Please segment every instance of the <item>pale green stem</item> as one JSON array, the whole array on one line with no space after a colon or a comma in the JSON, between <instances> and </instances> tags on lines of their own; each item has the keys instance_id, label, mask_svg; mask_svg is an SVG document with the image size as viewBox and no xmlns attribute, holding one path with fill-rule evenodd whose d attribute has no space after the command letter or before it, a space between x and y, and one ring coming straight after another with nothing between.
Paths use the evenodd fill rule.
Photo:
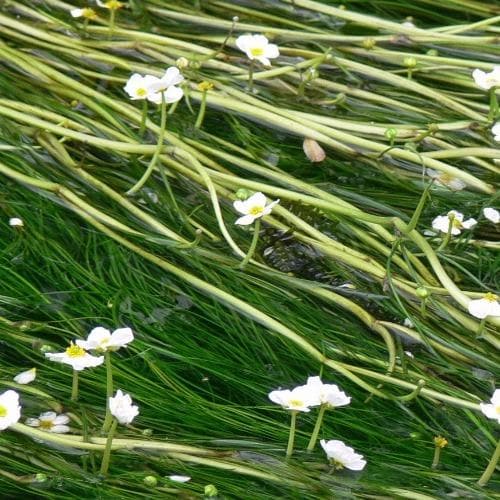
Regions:
<instances>
[{"instance_id":1,"label":"pale green stem","mask_svg":"<svg viewBox=\"0 0 500 500\"><path fill-rule=\"evenodd\" d=\"M253 76L255 65L255 63L253 59L250 62L249 70L248 75L248 87L250 91L250 93L253 93L254 87L253 80Z\"/></svg>"},{"instance_id":2,"label":"pale green stem","mask_svg":"<svg viewBox=\"0 0 500 500\"><path fill-rule=\"evenodd\" d=\"M104 451L100 472L101 475L106 476L108 471L110 461L113 438L115 433L118 422L116 419L113 419L111 426L109 430Z\"/></svg>"},{"instance_id":3,"label":"pale green stem","mask_svg":"<svg viewBox=\"0 0 500 500\"><path fill-rule=\"evenodd\" d=\"M78 391L79 381L79 374L77 370L73 370L72 385L71 397L71 401L76 402L78 399L78 395L79 389Z\"/></svg>"},{"instance_id":4,"label":"pale green stem","mask_svg":"<svg viewBox=\"0 0 500 500\"><path fill-rule=\"evenodd\" d=\"M132 195L139 191L147 181L149 177L153 171L155 167L162 150L164 141L165 132L166 128L167 106L163 92L162 91L161 114L160 131L157 146L154 154L144 174L139 180L131 189L127 191L127 195Z\"/></svg>"},{"instance_id":5,"label":"pale green stem","mask_svg":"<svg viewBox=\"0 0 500 500\"><path fill-rule=\"evenodd\" d=\"M487 467L480 478L477 483L481 487L486 485L495 470L499 460L500 456L500 438L495 450L489 462Z\"/></svg>"},{"instance_id":6,"label":"pale green stem","mask_svg":"<svg viewBox=\"0 0 500 500\"><path fill-rule=\"evenodd\" d=\"M115 27L116 9L110 9L109 26L108 39L111 39L113 36L113 34Z\"/></svg>"},{"instance_id":7,"label":"pale green stem","mask_svg":"<svg viewBox=\"0 0 500 500\"><path fill-rule=\"evenodd\" d=\"M148 113L148 103L147 99L144 99L143 101L142 114L139 132L139 137L142 138L144 134L146 126L146 122Z\"/></svg>"},{"instance_id":8,"label":"pale green stem","mask_svg":"<svg viewBox=\"0 0 500 500\"><path fill-rule=\"evenodd\" d=\"M255 251L257 244L259 236L261 223L261 219L259 218L255 220L254 231L253 237L248 251L243 260L238 267L243 270L252 257Z\"/></svg>"},{"instance_id":9,"label":"pale green stem","mask_svg":"<svg viewBox=\"0 0 500 500\"><path fill-rule=\"evenodd\" d=\"M407 231L409 232L415 229L417 225L426 202L429 193L432 186L433 182L430 182L426 187L422 194L418 204L412 217L410 221L407 226Z\"/></svg>"},{"instance_id":10,"label":"pale green stem","mask_svg":"<svg viewBox=\"0 0 500 500\"><path fill-rule=\"evenodd\" d=\"M317 419L309 442L307 447L307 451L310 452L314 449L319 433L323 420L324 414L327 408L328 404L322 404L319 409Z\"/></svg>"},{"instance_id":11,"label":"pale green stem","mask_svg":"<svg viewBox=\"0 0 500 500\"><path fill-rule=\"evenodd\" d=\"M496 87L494 86L489 90L490 104L488 117L488 121L490 121L490 122L495 120L498 114L499 110L499 106L496 94Z\"/></svg>"},{"instance_id":12,"label":"pale green stem","mask_svg":"<svg viewBox=\"0 0 500 500\"><path fill-rule=\"evenodd\" d=\"M108 432L112 422L112 417L109 405L109 400L113 395L113 377L112 368L111 353L107 350L104 355L105 356L106 372L106 410L105 419L103 424L102 431L104 433Z\"/></svg>"},{"instance_id":13,"label":"pale green stem","mask_svg":"<svg viewBox=\"0 0 500 500\"><path fill-rule=\"evenodd\" d=\"M203 91L202 94L199 111L194 127L198 130L200 128L203 122L205 116L206 108L207 95L207 91Z\"/></svg>"},{"instance_id":14,"label":"pale green stem","mask_svg":"<svg viewBox=\"0 0 500 500\"><path fill-rule=\"evenodd\" d=\"M482 338L482 335L484 331L487 317L486 317L482 319L481 320L477 331L476 338L478 339Z\"/></svg>"},{"instance_id":15,"label":"pale green stem","mask_svg":"<svg viewBox=\"0 0 500 500\"><path fill-rule=\"evenodd\" d=\"M431 466L432 470L433 469L437 468L438 464L439 464L442 447L436 445L435 448L433 459Z\"/></svg>"},{"instance_id":16,"label":"pale green stem","mask_svg":"<svg viewBox=\"0 0 500 500\"><path fill-rule=\"evenodd\" d=\"M288 443L286 453L286 457L289 458L292 456L295 438L296 422L298 411L291 411L291 416L290 429Z\"/></svg>"},{"instance_id":17,"label":"pale green stem","mask_svg":"<svg viewBox=\"0 0 500 500\"><path fill-rule=\"evenodd\" d=\"M454 214L452 214L448 216L449 220L449 223L448 230L442 242L438 248L437 248L436 252L439 252L446 248L446 247L450 241L452 236L453 224L455 218Z\"/></svg>"}]
</instances>

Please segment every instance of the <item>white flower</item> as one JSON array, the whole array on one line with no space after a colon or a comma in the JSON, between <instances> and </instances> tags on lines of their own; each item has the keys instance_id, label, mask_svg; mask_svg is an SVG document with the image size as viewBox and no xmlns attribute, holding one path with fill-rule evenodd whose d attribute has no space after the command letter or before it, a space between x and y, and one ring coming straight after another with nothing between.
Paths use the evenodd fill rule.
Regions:
<instances>
[{"instance_id":1,"label":"white flower","mask_svg":"<svg viewBox=\"0 0 500 500\"><path fill-rule=\"evenodd\" d=\"M148 100L157 104L161 104L162 100L162 94L166 103L173 103L180 100L183 96L183 90L176 86L184 80L184 78L177 67L172 66L168 68L162 77L151 83L149 87Z\"/></svg>"},{"instance_id":2,"label":"white flower","mask_svg":"<svg viewBox=\"0 0 500 500\"><path fill-rule=\"evenodd\" d=\"M108 330L102 327L95 327L89 334L86 341L80 340L76 340L77 345L86 350L93 350L101 352L108 351L115 351L122 347L124 347L129 343L135 339L132 331L129 327L123 328L119 328L112 333Z\"/></svg>"},{"instance_id":3,"label":"white flower","mask_svg":"<svg viewBox=\"0 0 500 500\"><path fill-rule=\"evenodd\" d=\"M463 214L455 210L451 210L447 215L438 216L433 220L432 225L433 229L440 231L447 234L450 226L450 220L452 220L452 225L451 234L456 235L460 234L462 229L469 229L478 223L475 219L471 218L466 221L463 221Z\"/></svg>"},{"instance_id":4,"label":"white flower","mask_svg":"<svg viewBox=\"0 0 500 500\"><path fill-rule=\"evenodd\" d=\"M109 408L112 415L117 419L119 423L125 425L130 424L139 412L138 406L132 404L132 400L129 394L124 394L121 390L117 390L115 397L109 397Z\"/></svg>"},{"instance_id":5,"label":"white flower","mask_svg":"<svg viewBox=\"0 0 500 500\"><path fill-rule=\"evenodd\" d=\"M253 223L256 219L264 216L270 214L274 206L279 203L279 200L274 201L267 205L266 204L267 201L265 196L262 192L257 192L244 201L237 200L232 203L236 211L244 215L235 221L235 224L240 225L248 225Z\"/></svg>"},{"instance_id":6,"label":"white flower","mask_svg":"<svg viewBox=\"0 0 500 500\"><path fill-rule=\"evenodd\" d=\"M104 360L104 356L96 357L89 354L81 347L72 343L63 353L45 353L45 357L52 361L68 364L72 366L74 370L79 371L89 367L95 367L101 365Z\"/></svg>"},{"instance_id":7,"label":"white flower","mask_svg":"<svg viewBox=\"0 0 500 500\"><path fill-rule=\"evenodd\" d=\"M414 324L410 319L411 318L405 318L403 324L405 326L409 328L414 328L415 325Z\"/></svg>"},{"instance_id":8,"label":"white flower","mask_svg":"<svg viewBox=\"0 0 500 500\"><path fill-rule=\"evenodd\" d=\"M137 73L133 73L128 80L124 88L125 91L130 97L133 100L149 99L152 92L150 88L153 83L157 83L160 79L158 77L151 75L147 75L143 76ZM156 96L154 98L156 101Z\"/></svg>"},{"instance_id":9,"label":"white flower","mask_svg":"<svg viewBox=\"0 0 500 500\"><path fill-rule=\"evenodd\" d=\"M358 454L351 448L345 445L342 441L334 440L326 441L321 439L320 443L328 458L333 464L336 469L349 468L347 469L358 471L362 470L365 466L367 462L364 460L362 455Z\"/></svg>"},{"instance_id":10,"label":"white flower","mask_svg":"<svg viewBox=\"0 0 500 500\"><path fill-rule=\"evenodd\" d=\"M493 135L494 135L494 140L500 142L500 121L495 123L491 130Z\"/></svg>"},{"instance_id":11,"label":"white flower","mask_svg":"<svg viewBox=\"0 0 500 500\"><path fill-rule=\"evenodd\" d=\"M482 299L471 300L468 304L468 310L470 314L477 318L482 319L486 318L488 316L500 316L500 304L498 301L498 296L492 293L486 293Z\"/></svg>"},{"instance_id":12,"label":"white flower","mask_svg":"<svg viewBox=\"0 0 500 500\"><path fill-rule=\"evenodd\" d=\"M493 70L489 74L479 69L475 69L472 74L476 84L481 88L485 90L489 90L493 87L500 86L500 66L494 66Z\"/></svg>"},{"instance_id":13,"label":"white flower","mask_svg":"<svg viewBox=\"0 0 500 500\"><path fill-rule=\"evenodd\" d=\"M21 372L15 376L13 380L17 383L20 384L24 385L30 383L36 379L36 368L32 368L32 369L25 371Z\"/></svg>"},{"instance_id":14,"label":"white flower","mask_svg":"<svg viewBox=\"0 0 500 500\"><path fill-rule=\"evenodd\" d=\"M462 190L466 187L466 183L460 179L456 177L454 177L447 173L443 172L439 172L432 169L427 169L427 173L431 178L435 180L435 184L447 187L453 191L458 191Z\"/></svg>"},{"instance_id":15,"label":"white flower","mask_svg":"<svg viewBox=\"0 0 500 500\"><path fill-rule=\"evenodd\" d=\"M58 433L68 433L71 429L65 424L68 424L70 420L68 415L64 414L58 415L52 411L42 413L38 418L28 418L25 423L29 426L34 427L38 427L42 430L47 432Z\"/></svg>"},{"instance_id":16,"label":"white flower","mask_svg":"<svg viewBox=\"0 0 500 500\"><path fill-rule=\"evenodd\" d=\"M493 208L487 207L483 209L483 213L486 218L492 222L496 224L500 222L500 212Z\"/></svg>"},{"instance_id":17,"label":"white flower","mask_svg":"<svg viewBox=\"0 0 500 500\"><path fill-rule=\"evenodd\" d=\"M78 18L82 17L86 19L96 19L97 15L95 11L91 8L78 8L70 10L70 13L73 18Z\"/></svg>"},{"instance_id":18,"label":"white flower","mask_svg":"<svg viewBox=\"0 0 500 500\"><path fill-rule=\"evenodd\" d=\"M187 482L191 480L191 478L190 476L178 475L171 475L167 477L171 480L171 481L183 483Z\"/></svg>"},{"instance_id":19,"label":"white flower","mask_svg":"<svg viewBox=\"0 0 500 500\"><path fill-rule=\"evenodd\" d=\"M0 395L0 430L4 430L13 424L17 423L20 418L21 413L21 408L19 404L19 394L12 390L8 390Z\"/></svg>"},{"instance_id":20,"label":"white flower","mask_svg":"<svg viewBox=\"0 0 500 500\"><path fill-rule=\"evenodd\" d=\"M309 377L305 386L312 394L320 400L320 404L324 404L331 408L335 407L344 406L350 404L351 400L344 392L339 389L337 385L331 384L324 384L317 375L316 377Z\"/></svg>"},{"instance_id":21,"label":"white flower","mask_svg":"<svg viewBox=\"0 0 500 500\"><path fill-rule=\"evenodd\" d=\"M496 389L492 396L490 400L491 404L480 403L480 408L483 414L492 419L496 419L500 424L500 389Z\"/></svg>"},{"instance_id":22,"label":"white flower","mask_svg":"<svg viewBox=\"0 0 500 500\"><path fill-rule=\"evenodd\" d=\"M13 227L20 227L24 226L24 223L22 219L20 218L14 217L9 220L9 225Z\"/></svg>"},{"instance_id":23,"label":"white flower","mask_svg":"<svg viewBox=\"0 0 500 500\"><path fill-rule=\"evenodd\" d=\"M414 23L410 21L405 21L401 23L401 27L402 26L409 28L414 28L416 27Z\"/></svg>"},{"instance_id":24,"label":"white flower","mask_svg":"<svg viewBox=\"0 0 500 500\"><path fill-rule=\"evenodd\" d=\"M270 44L267 38L262 35L241 35L236 40L237 47L242 51L246 53L247 57L251 60L255 59L267 66L271 65L269 59L277 58L280 55L279 52L278 46L274 44Z\"/></svg>"},{"instance_id":25,"label":"white flower","mask_svg":"<svg viewBox=\"0 0 500 500\"><path fill-rule=\"evenodd\" d=\"M294 411L310 412L310 406L316 406L320 405L319 395L308 387L304 385L296 387L292 390L278 390L270 392L268 396L271 401L282 406L283 408Z\"/></svg>"}]
</instances>

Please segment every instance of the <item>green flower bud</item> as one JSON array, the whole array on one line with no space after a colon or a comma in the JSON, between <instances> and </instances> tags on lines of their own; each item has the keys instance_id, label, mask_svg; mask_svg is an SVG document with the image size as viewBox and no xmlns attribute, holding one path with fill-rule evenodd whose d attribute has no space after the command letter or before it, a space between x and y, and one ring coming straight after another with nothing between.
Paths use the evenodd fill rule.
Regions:
<instances>
[{"instance_id":1,"label":"green flower bud","mask_svg":"<svg viewBox=\"0 0 500 500\"><path fill-rule=\"evenodd\" d=\"M145 478L144 476L143 483L147 486L153 488L157 486L158 482L157 478L154 476L146 476Z\"/></svg>"},{"instance_id":2,"label":"green flower bud","mask_svg":"<svg viewBox=\"0 0 500 500\"><path fill-rule=\"evenodd\" d=\"M249 190L245 188L241 188L237 190L235 194L238 199L243 201L247 199L252 195L252 191Z\"/></svg>"},{"instance_id":3,"label":"green flower bud","mask_svg":"<svg viewBox=\"0 0 500 500\"><path fill-rule=\"evenodd\" d=\"M40 483L46 482L48 479L47 475L44 473L36 473L34 477L34 481Z\"/></svg>"},{"instance_id":4,"label":"green flower bud","mask_svg":"<svg viewBox=\"0 0 500 500\"><path fill-rule=\"evenodd\" d=\"M419 298L424 299L428 298L430 296L430 292L424 287L420 287L416 289L416 293Z\"/></svg>"},{"instance_id":5,"label":"green flower bud","mask_svg":"<svg viewBox=\"0 0 500 500\"><path fill-rule=\"evenodd\" d=\"M144 436L148 437L152 436L153 432L153 430L149 428L145 428L147 429L143 429L142 434Z\"/></svg>"},{"instance_id":6,"label":"green flower bud","mask_svg":"<svg viewBox=\"0 0 500 500\"><path fill-rule=\"evenodd\" d=\"M392 127L386 129L384 133L385 137L389 140L391 141L395 139L397 137L397 133L398 133L396 129Z\"/></svg>"},{"instance_id":7,"label":"green flower bud","mask_svg":"<svg viewBox=\"0 0 500 500\"><path fill-rule=\"evenodd\" d=\"M204 493L205 497L214 497L218 496L218 491L215 485L211 484L209 484L204 487Z\"/></svg>"},{"instance_id":8,"label":"green flower bud","mask_svg":"<svg viewBox=\"0 0 500 500\"><path fill-rule=\"evenodd\" d=\"M40 352L44 354L46 353L53 352L54 352L54 348L50 345L46 344L44 344L40 346Z\"/></svg>"},{"instance_id":9,"label":"green flower bud","mask_svg":"<svg viewBox=\"0 0 500 500\"><path fill-rule=\"evenodd\" d=\"M370 50L374 48L376 44L376 41L372 38L367 38L362 41L362 45L366 50Z\"/></svg>"},{"instance_id":10,"label":"green flower bud","mask_svg":"<svg viewBox=\"0 0 500 500\"><path fill-rule=\"evenodd\" d=\"M404 66L405 66L408 68L415 68L417 65L417 60L415 57L411 57L411 56L409 57L405 57L403 61Z\"/></svg>"}]
</instances>

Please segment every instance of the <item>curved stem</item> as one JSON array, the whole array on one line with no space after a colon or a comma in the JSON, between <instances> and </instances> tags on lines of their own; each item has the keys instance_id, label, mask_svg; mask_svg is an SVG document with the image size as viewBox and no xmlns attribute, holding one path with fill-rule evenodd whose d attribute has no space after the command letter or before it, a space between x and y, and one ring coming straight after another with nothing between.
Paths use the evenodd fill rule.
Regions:
<instances>
[{"instance_id":1,"label":"curved stem","mask_svg":"<svg viewBox=\"0 0 500 500\"><path fill-rule=\"evenodd\" d=\"M144 99L143 102L142 113L140 126L139 131L139 137L142 138L144 134L146 126L146 122L148 113L148 103L147 99Z\"/></svg>"},{"instance_id":2,"label":"curved stem","mask_svg":"<svg viewBox=\"0 0 500 500\"><path fill-rule=\"evenodd\" d=\"M289 458L292 456L294 444L295 436L296 424L296 420L298 412L296 411L291 411L291 416L290 429L288 443L286 453L286 457Z\"/></svg>"},{"instance_id":3,"label":"curved stem","mask_svg":"<svg viewBox=\"0 0 500 500\"><path fill-rule=\"evenodd\" d=\"M126 195L132 195L142 188L142 187L147 181L149 177L153 171L155 167L162 150L163 146L164 139L166 127L167 109L167 104L165 100L164 94L162 92L161 112L161 116L160 129L158 141L156 149L154 154L146 170L143 175L135 185L131 189L127 191Z\"/></svg>"},{"instance_id":4,"label":"curved stem","mask_svg":"<svg viewBox=\"0 0 500 500\"><path fill-rule=\"evenodd\" d=\"M240 263L239 268L243 270L252 257L255 251L257 244L259 236L261 224L261 218L255 220L254 231L253 237L248 251L242 262Z\"/></svg>"},{"instance_id":5,"label":"curved stem","mask_svg":"<svg viewBox=\"0 0 500 500\"><path fill-rule=\"evenodd\" d=\"M500 438L495 450L489 462L487 467L480 478L477 483L480 486L485 486L488 482L491 476L495 470L500 457Z\"/></svg>"},{"instance_id":6,"label":"curved stem","mask_svg":"<svg viewBox=\"0 0 500 500\"><path fill-rule=\"evenodd\" d=\"M202 94L199 111L194 127L198 130L200 128L203 122L205 116L206 108L207 95L207 91L203 91Z\"/></svg>"},{"instance_id":7,"label":"curved stem","mask_svg":"<svg viewBox=\"0 0 500 500\"><path fill-rule=\"evenodd\" d=\"M310 452L314 449L319 433L322 423L324 415L325 412L327 408L327 404L322 404L319 409L319 410L316 422L309 442L307 447L307 451Z\"/></svg>"}]
</instances>

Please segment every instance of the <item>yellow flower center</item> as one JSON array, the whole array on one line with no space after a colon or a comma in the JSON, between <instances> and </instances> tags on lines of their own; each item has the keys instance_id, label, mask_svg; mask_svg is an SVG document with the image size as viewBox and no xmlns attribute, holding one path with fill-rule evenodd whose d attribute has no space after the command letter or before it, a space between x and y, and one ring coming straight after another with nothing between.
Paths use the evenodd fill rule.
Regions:
<instances>
[{"instance_id":1,"label":"yellow flower center","mask_svg":"<svg viewBox=\"0 0 500 500\"><path fill-rule=\"evenodd\" d=\"M54 425L53 421L51 420L40 420L39 423L39 427L40 429L50 431Z\"/></svg>"},{"instance_id":2,"label":"yellow flower center","mask_svg":"<svg viewBox=\"0 0 500 500\"><path fill-rule=\"evenodd\" d=\"M331 459L331 464L332 464L334 469L337 470L342 470L344 468L344 464L334 459Z\"/></svg>"},{"instance_id":3,"label":"yellow flower center","mask_svg":"<svg viewBox=\"0 0 500 500\"><path fill-rule=\"evenodd\" d=\"M492 303L497 301L498 300L498 296L490 292L489 292L485 294L484 299L488 301L488 302L492 302Z\"/></svg>"},{"instance_id":4,"label":"yellow flower center","mask_svg":"<svg viewBox=\"0 0 500 500\"><path fill-rule=\"evenodd\" d=\"M443 448L447 446L448 445L448 441L444 437L440 436L436 436L434 439L434 444L435 442L436 447Z\"/></svg>"},{"instance_id":5,"label":"yellow flower center","mask_svg":"<svg viewBox=\"0 0 500 500\"><path fill-rule=\"evenodd\" d=\"M250 52L252 56L257 57L264 55L264 49L259 47L255 47L255 48L250 49Z\"/></svg>"},{"instance_id":6,"label":"yellow flower center","mask_svg":"<svg viewBox=\"0 0 500 500\"><path fill-rule=\"evenodd\" d=\"M500 405L499 405L495 407L495 413L499 415L500 415Z\"/></svg>"},{"instance_id":7,"label":"yellow flower center","mask_svg":"<svg viewBox=\"0 0 500 500\"><path fill-rule=\"evenodd\" d=\"M262 214L264 210L264 207L256 206L250 208L249 213L250 215L257 216Z\"/></svg>"},{"instance_id":8,"label":"yellow flower center","mask_svg":"<svg viewBox=\"0 0 500 500\"><path fill-rule=\"evenodd\" d=\"M198 84L198 90L202 92L206 92L213 89L214 85L210 82L206 81L203 81Z\"/></svg>"},{"instance_id":9,"label":"yellow flower center","mask_svg":"<svg viewBox=\"0 0 500 500\"><path fill-rule=\"evenodd\" d=\"M136 90L136 95L140 97L143 97L147 95L147 90L143 88L140 88Z\"/></svg>"},{"instance_id":10,"label":"yellow flower center","mask_svg":"<svg viewBox=\"0 0 500 500\"><path fill-rule=\"evenodd\" d=\"M77 345L73 344L71 344L66 350L66 354L70 357L81 357L85 356L86 352L83 348Z\"/></svg>"},{"instance_id":11,"label":"yellow flower center","mask_svg":"<svg viewBox=\"0 0 500 500\"><path fill-rule=\"evenodd\" d=\"M123 7L124 4L121 2L117 0L110 0L105 3L105 7L112 10L116 10L122 7Z\"/></svg>"},{"instance_id":12,"label":"yellow flower center","mask_svg":"<svg viewBox=\"0 0 500 500\"><path fill-rule=\"evenodd\" d=\"M91 8L83 8L82 11L82 17L86 18L87 19L95 19L97 16L96 12Z\"/></svg>"},{"instance_id":13,"label":"yellow flower center","mask_svg":"<svg viewBox=\"0 0 500 500\"><path fill-rule=\"evenodd\" d=\"M299 406L303 406L303 401L301 400L290 400L290 404L289 406L297 407Z\"/></svg>"},{"instance_id":14,"label":"yellow flower center","mask_svg":"<svg viewBox=\"0 0 500 500\"><path fill-rule=\"evenodd\" d=\"M0 417L5 417L7 414L8 413L7 408L1 405L0 406Z\"/></svg>"},{"instance_id":15,"label":"yellow flower center","mask_svg":"<svg viewBox=\"0 0 500 500\"><path fill-rule=\"evenodd\" d=\"M455 218L452 221L452 227L455 228L460 229L462 226L462 222Z\"/></svg>"}]
</instances>

